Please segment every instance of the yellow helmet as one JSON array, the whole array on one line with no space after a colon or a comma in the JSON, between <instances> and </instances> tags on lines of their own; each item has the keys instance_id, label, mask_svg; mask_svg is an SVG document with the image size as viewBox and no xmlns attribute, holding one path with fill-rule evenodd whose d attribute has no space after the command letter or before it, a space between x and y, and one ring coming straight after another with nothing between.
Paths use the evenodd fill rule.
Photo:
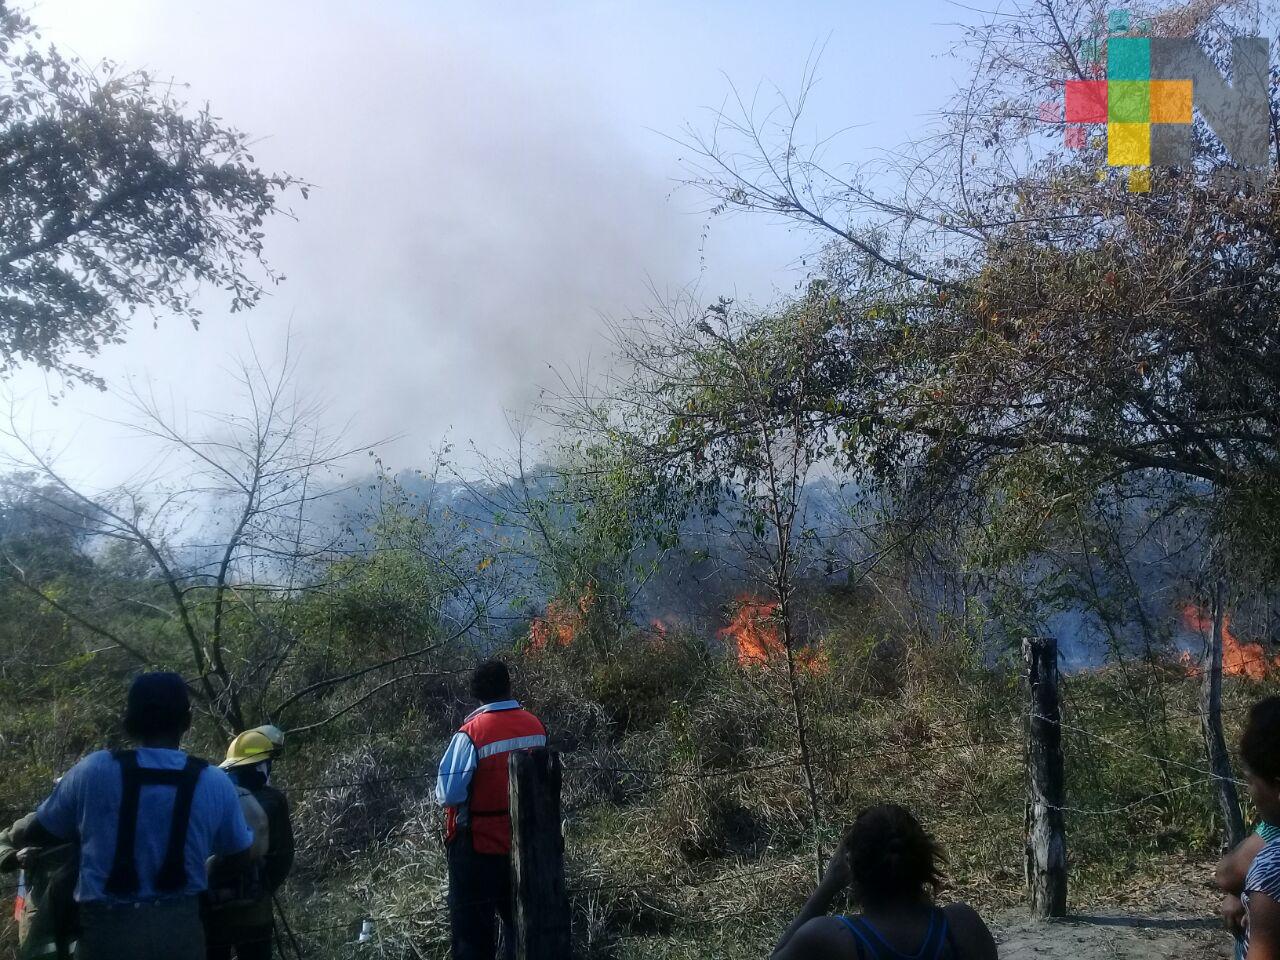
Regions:
<instances>
[{"instance_id":1,"label":"yellow helmet","mask_svg":"<svg viewBox=\"0 0 1280 960\"><path fill-rule=\"evenodd\" d=\"M260 729L252 729L239 734L230 742L225 761L220 765L222 769L253 765L271 758L275 754L277 747L270 737Z\"/></svg>"},{"instance_id":2,"label":"yellow helmet","mask_svg":"<svg viewBox=\"0 0 1280 960\"><path fill-rule=\"evenodd\" d=\"M253 731L259 732L268 738L277 750L282 749L284 745L285 739L284 731L277 726L268 724L252 728Z\"/></svg>"}]
</instances>

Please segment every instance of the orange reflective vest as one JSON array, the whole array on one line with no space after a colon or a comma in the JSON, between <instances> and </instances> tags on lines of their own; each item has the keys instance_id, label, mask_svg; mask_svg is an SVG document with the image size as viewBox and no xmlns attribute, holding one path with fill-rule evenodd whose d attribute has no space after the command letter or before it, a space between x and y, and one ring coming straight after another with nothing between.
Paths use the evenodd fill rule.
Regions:
<instances>
[{"instance_id":1,"label":"orange reflective vest","mask_svg":"<svg viewBox=\"0 0 1280 960\"><path fill-rule=\"evenodd\" d=\"M462 824L469 824L473 849L480 854L509 854L511 849L511 829L508 795L508 755L514 751L545 747L547 740L545 727L537 717L521 707L500 710L479 710L471 714L461 726L460 732L469 737L476 752L476 766L468 787L468 799L464 806L446 808L446 842L453 842Z\"/></svg>"}]
</instances>

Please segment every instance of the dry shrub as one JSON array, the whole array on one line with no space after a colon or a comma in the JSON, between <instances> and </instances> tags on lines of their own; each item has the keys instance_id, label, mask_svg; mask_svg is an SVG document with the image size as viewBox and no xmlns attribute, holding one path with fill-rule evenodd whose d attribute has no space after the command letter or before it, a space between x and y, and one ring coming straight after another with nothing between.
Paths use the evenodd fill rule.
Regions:
<instances>
[{"instance_id":1,"label":"dry shrub","mask_svg":"<svg viewBox=\"0 0 1280 960\"><path fill-rule=\"evenodd\" d=\"M423 779L407 777L404 769L364 746L347 755L336 757L328 764L313 772L324 786L293 797L293 818L299 865L310 872L318 874L340 867L376 848L405 824L407 811L416 805L431 785L424 788Z\"/></svg>"},{"instance_id":2,"label":"dry shrub","mask_svg":"<svg viewBox=\"0 0 1280 960\"><path fill-rule=\"evenodd\" d=\"M684 633L674 632L661 637L639 633L615 655L590 665L587 675L584 692L587 698L600 705L614 727L615 736L621 737L651 728L664 720L675 706L695 697L712 676L712 660L706 645L701 639Z\"/></svg>"},{"instance_id":3,"label":"dry shrub","mask_svg":"<svg viewBox=\"0 0 1280 960\"><path fill-rule=\"evenodd\" d=\"M645 630L633 629L617 649L604 654L584 642L566 648L554 647L528 652L517 662L518 674L528 692L528 698L561 740L574 750L595 740L615 740L654 727L669 715L673 706L686 701L707 685L715 666L705 644L699 637L677 632L659 636Z\"/></svg>"},{"instance_id":4,"label":"dry shrub","mask_svg":"<svg viewBox=\"0 0 1280 960\"><path fill-rule=\"evenodd\" d=\"M447 872L440 828L440 815L432 800L421 800L409 808L400 826L368 851L369 868L353 872L349 885L352 896L366 906L369 915L377 918L377 940L370 955L390 958L445 955L449 941L449 919L446 905Z\"/></svg>"}]
</instances>

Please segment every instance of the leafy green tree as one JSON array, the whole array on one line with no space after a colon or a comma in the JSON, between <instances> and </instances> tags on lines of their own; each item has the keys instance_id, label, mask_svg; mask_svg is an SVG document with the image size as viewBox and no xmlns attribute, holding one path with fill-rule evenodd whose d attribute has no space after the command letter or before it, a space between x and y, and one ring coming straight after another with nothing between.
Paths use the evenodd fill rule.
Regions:
<instances>
[{"instance_id":1,"label":"leafy green tree","mask_svg":"<svg viewBox=\"0 0 1280 960\"><path fill-rule=\"evenodd\" d=\"M673 542L673 522L680 505L670 484L627 449L591 432L562 434L542 457L536 457L523 428L515 428L511 453L505 456L477 455L480 477L455 476L466 493L454 507L469 524L471 534L489 550L487 560L518 572L508 603L523 613L547 603L553 621L561 613L583 647L600 657L610 656L631 630L634 599Z\"/></svg>"},{"instance_id":2,"label":"leafy green tree","mask_svg":"<svg viewBox=\"0 0 1280 960\"><path fill-rule=\"evenodd\" d=\"M1029 486L1054 510L1066 511L1081 492L1127 482L1182 486L1181 505L1201 514L1209 564L1221 576L1232 566L1280 570L1275 491L1280 488L1280 312L1279 261L1280 73L1266 77L1272 140L1265 167L1246 178L1201 117L1192 124L1193 162L1132 172L1110 166L1104 137L1066 142L1062 111L1065 81L1090 79L1102 68L1113 40L1125 33L1192 38L1229 77L1233 35L1274 35L1280 11L1275 2L1244 9L1226 1L1148 3L1124 30L1107 27L1107 4L1093 0L1029 0L977 18L955 51L972 73L930 133L878 164L833 166L796 136L807 89L774 112L742 101L708 133L690 132L695 181L717 200L717 209L761 211L803 224L828 242L825 273L849 307L831 316L818 365L854 374L833 377L812 397L850 462L875 464L882 476L928 479L935 494L977 490L993 499L1015 497ZM1225 792L1229 787L1217 701L1210 695L1204 708L1209 753ZM1220 676L1222 657L1206 647L1205 677ZM1010 465L1040 469L1034 485L1021 484ZM1210 590L1221 623L1222 588Z\"/></svg>"},{"instance_id":3,"label":"leafy green tree","mask_svg":"<svg viewBox=\"0 0 1280 960\"><path fill-rule=\"evenodd\" d=\"M135 313L176 314L198 323L195 295L202 284L227 292L232 312L253 306L263 294L263 282L252 268L260 268L268 282L279 280L263 260L263 224L278 212L281 194L292 187L307 188L289 175L264 173L254 167L247 135L222 123L207 107L193 112L172 96L172 88L141 72L122 72L109 62L92 69L43 44L26 17L5 0L0 0L0 371L29 362L78 382L102 383L73 357L122 341Z\"/></svg>"},{"instance_id":4,"label":"leafy green tree","mask_svg":"<svg viewBox=\"0 0 1280 960\"><path fill-rule=\"evenodd\" d=\"M281 670L271 692L275 699L264 711L294 733L318 731L360 710L377 711L382 700L394 704L393 689L447 675L444 669L469 641L487 634L498 572L480 560L483 552L429 502L422 502L391 477L379 478L377 501L368 520L367 543L333 559L304 590L296 591L290 602L273 604L288 622L284 632L292 639L290 655L295 661L314 665L309 671Z\"/></svg>"},{"instance_id":5,"label":"leafy green tree","mask_svg":"<svg viewBox=\"0 0 1280 960\"><path fill-rule=\"evenodd\" d=\"M1102 138L1068 149L1060 114L1065 80L1091 77L1090 57L1106 57L1106 5L1094 0L1035 0L984 18L967 30L955 53L972 75L933 130L877 166L831 165L797 138L804 96L766 114L752 104L718 119L712 134L690 133L700 163L693 177L727 209L754 210L804 223L829 243L824 271L851 308L831 324L823 360L843 372L818 399L854 455L880 454L881 465L972 470L1018 451L1040 449L1087 464L1090 476L1162 471L1268 504L1280 473L1280 357L1276 333L1279 182L1274 152L1257 190L1234 180L1232 161L1202 119L1195 122L1196 162L1188 168L1153 168L1149 192L1134 192L1124 170L1109 167ZM1274 3L1246 12L1229 3L1150 4L1142 23L1155 36L1190 36L1229 74L1231 35L1268 32L1280 16ZM1271 116L1280 116L1280 77L1270 78Z\"/></svg>"}]
</instances>

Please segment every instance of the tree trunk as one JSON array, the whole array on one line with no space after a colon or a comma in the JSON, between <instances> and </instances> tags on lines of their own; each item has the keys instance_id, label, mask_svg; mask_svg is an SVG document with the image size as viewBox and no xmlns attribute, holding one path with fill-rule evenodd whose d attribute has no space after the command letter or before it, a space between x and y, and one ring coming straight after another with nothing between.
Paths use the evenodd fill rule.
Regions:
<instances>
[{"instance_id":1,"label":"tree trunk","mask_svg":"<svg viewBox=\"0 0 1280 960\"><path fill-rule=\"evenodd\" d=\"M789 603L785 600L779 600L780 631L782 635L786 659L788 690L796 736L800 763L805 782L810 808L815 874L819 882L825 869L820 832L820 807L802 698L795 662L794 640L789 619L790 614Z\"/></svg>"},{"instance_id":2,"label":"tree trunk","mask_svg":"<svg viewBox=\"0 0 1280 960\"><path fill-rule=\"evenodd\" d=\"M1028 786L1025 865L1032 918L1037 919L1066 916L1068 880L1065 829L1065 779L1058 683L1057 644L1053 638L1026 638L1023 643L1029 698L1029 717L1027 735L1027 782Z\"/></svg>"},{"instance_id":3,"label":"tree trunk","mask_svg":"<svg viewBox=\"0 0 1280 960\"><path fill-rule=\"evenodd\" d=\"M1214 586L1211 604L1212 628L1205 637L1202 664L1200 707L1202 728L1209 765L1219 806L1222 813L1228 848L1233 847L1245 838L1245 828L1222 725L1222 691L1223 637L1226 614L1226 586L1220 579Z\"/></svg>"}]
</instances>

